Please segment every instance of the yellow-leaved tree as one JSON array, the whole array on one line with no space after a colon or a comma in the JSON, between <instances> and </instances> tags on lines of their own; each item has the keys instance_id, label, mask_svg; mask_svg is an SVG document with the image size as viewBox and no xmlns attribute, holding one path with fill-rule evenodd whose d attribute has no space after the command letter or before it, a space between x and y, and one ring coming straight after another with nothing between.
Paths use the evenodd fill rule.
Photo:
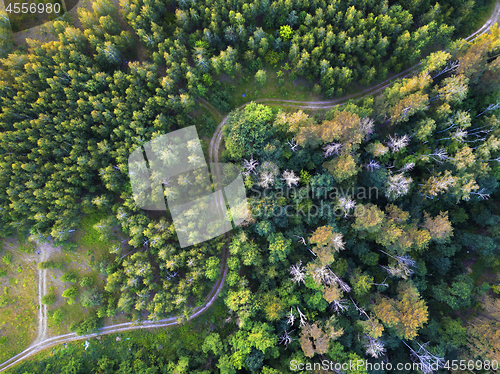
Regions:
<instances>
[{"instance_id":1,"label":"yellow-leaved tree","mask_svg":"<svg viewBox=\"0 0 500 374\"><path fill-rule=\"evenodd\" d=\"M381 297L374 307L374 311L376 315L383 323L386 327L394 329L396 335L403 339L412 340L418 335L418 331L428 319L428 311L424 300L421 299L418 290L409 282L401 282L398 287L398 296L397 300Z\"/></svg>"}]
</instances>

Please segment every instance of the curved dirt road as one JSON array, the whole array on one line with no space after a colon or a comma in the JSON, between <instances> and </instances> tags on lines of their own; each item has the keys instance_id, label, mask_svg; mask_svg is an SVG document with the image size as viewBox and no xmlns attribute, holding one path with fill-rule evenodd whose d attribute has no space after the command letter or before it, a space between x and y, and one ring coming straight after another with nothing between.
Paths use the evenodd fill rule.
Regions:
<instances>
[{"instance_id":1,"label":"curved dirt road","mask_svg":"<svg viewBox=\"0 0 500 374\"><path fill-rule=\"evenodd\" d=\"M116 333L139 329L165 327L178 324L178 316L176 316L156 321L130 322L104 327L96 333L80 336L75 333L71 333L48 338L46 338L47 330L47 307L41 303L41 298L46 292L46 277L47 269L39 270L39 286L38 299L40 307L39 312L39 331L37 337L30 347L6 361L0 364L0 372L5 370L43 350L58 344L95 337L100 335ZM228 247L225 247L222 252L221 261L221 270L222 276L215 284L207 296L203 305L193 309L188 319L190 320L198 316L210 308L223 288L228 271L227 260L229 252ZM218 163L218 148L214 148L211 144L209 151L209 163ZM43 245L40 247L41 257L40 261L47 261L49 252ZM216 175L220 174L216 168Z\"/></svg>"},{"instance_id":2,"label":"curved dirt road","mask_svg":"<svg viewBox=\"0 0 500 374\"><path fill-rule=\"evenodd\" d=\"M39 317L39 332L37 337L30 347L6 361L0 364L0 372L5 370L35 354L43 350L58 344L95 337L100 335L123 332L138 329L165 327L178 324L178 317L171 317L157 321L133 322L125 323L104 327L96 333L78 336L75 332L46 339L47 321L47 315L46 306L41 304L41 297L46 291L46 270L39 270L39 290L38 297L40 306ZM260 99L253 101L260 103L277 104L281 106L287 106L299 109L326 109L345 104L349 99L360 98L379 92L389 86L394 80L406 77L418 69L420 63L378 84L358 93L350 95L337 99L326 101L303 101L272 99ZM222 276L216 283L207 297L205 303L201 306L194 308L188 320L195 318L208 309L213 304L223 287L228 270L227 266L228 248L224 248L221 260L221 268ZM217 127L210 143L209 150L209 163L218 164L219 159L218 155L222 139L222 130L227 122L228 117L224 116L206 100L200 98L196 100L213 113L218 113L222 120ZM493 24L500 22L500 2L495 5L493 13L481 28L464 39L469 42L486 33ZM42 261L47 261L48 256L45 250L45 255L42 255ZM250 103L245 103L237 109L243 108ZM219 175L217 167L214 174Z\"/></svg>"}]
</instances>

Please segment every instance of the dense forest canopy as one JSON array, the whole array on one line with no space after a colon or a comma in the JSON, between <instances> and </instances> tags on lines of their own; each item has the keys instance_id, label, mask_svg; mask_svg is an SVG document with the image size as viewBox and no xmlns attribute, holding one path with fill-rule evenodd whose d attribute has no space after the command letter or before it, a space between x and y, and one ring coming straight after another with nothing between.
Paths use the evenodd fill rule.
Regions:
<instances>
[{"instance_id":1,"label":"dense forest canopy","mask_svg":"<svg viewBox=\"0 0 500 374\"><path fill-rule=\"evenodd\" d=\"M321 357L341 363L356 360L435 363L442 368L447 358L498 360L498 299L484 282L468 273L465 261L470 258L498 269L500 249L498 182L500 178L499 65L500 29L496 27L471 43L453 38L469 24L481 3L452 1L436 2L311 1L202 2L120 1L120 10L109 0L95 0L91 10L78 9L82 30L58 19L51 28L58 41L43 43L28 39L28 47L5 56L0 74L0 231L3 237L29 228L32 241L67 242L84 215L97 213L103 217L94 227L108 243L117 225L127 239L124 245L109 244L109 261L102 265L107 284L87 319L74 328L81 334L98 329L103 318L123 312L134 319L156 320L176 314L184 322L197 304L201 304L227 262L228 272L223 295L225 318L214 331L204 332L197 347L181 348L161 359L144 355L142 364L98 361L104 372L159 372L279 373L289 371L289 362L317 362ZM356 83L367 86L418 61L425 53L443 46L447 48L427 55L412 76L394 83L379 95L338 106L322 116L253 103L230 112L224 131L222 161L238 165L244 177L251 218L229 235L181 250L169 212L155 215L136 208L128 176L127 158L134 149L157 136L191 125L198 96L217 97L216 80L250 76L264 86L267 67L283 63L291 73L289 78L303 77L318 82L325 97L335 97ZM92 363L54 363L52 371L91 370ZM47 369L37 362L15 369L21 373ZM485 305L472 321L465 318L472 308L479 310L478 299Z\"/></svg>"}]
</instances>

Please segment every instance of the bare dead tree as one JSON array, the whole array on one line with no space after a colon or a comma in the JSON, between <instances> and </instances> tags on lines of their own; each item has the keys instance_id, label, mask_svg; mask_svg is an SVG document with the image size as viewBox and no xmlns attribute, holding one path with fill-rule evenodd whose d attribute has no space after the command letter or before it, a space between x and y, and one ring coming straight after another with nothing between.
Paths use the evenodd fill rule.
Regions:
<instances>
[{"instance_id":1,"label":"bare dead tree","mask_svg":"<svg viewBox=\"0 0 500 374\"><path fill-rule=\"evenodd\" d=\"M364 165L365 169L370 170L368 171L373 172L375 170L381 169L380 168L380 164L379 162L374 160L370 160L367 164Z\"/></svg>"},{"instance_id":2,"label":"bare dead tree","mask_svg":"<svg viewBox=\"0 0 500 374\"><path fill-rule=\"evenodd\" d=\"M329 270L326 273L324 280L326 284L330 284L333 282L337 283L342 290L342 291L346 292L350 292L352 288L339 277L328 267L325 267Z\"/></svg>"},{"instance_id":3,"label":"bare dead tree","mask_svg":"<svg viewBox=\"0 0 500 374\"><path fill-rule=\"evenodd\" d=\"M386 351L385 345L383 341L380 339L376 339L365 333L364 338L364 346L366 354L371 356L375 358L379 358L379 357L384 355Z\"/></svg>"},{"instance_id":4,"label":"bare dead tree","mask_svg":"<svg viewBox=\"0 0 500 374\"><path fill-rule=\"evenodd\" d=\"M324 150L323 155L325 158L329 157L335 154L336 155L337 155L342 147L342 144L333 142L333 143L328 144L322 149Z\"/></svg>"},{"instance_id":5,"label":"bare dead tree","mask_svg":"<svg viewBox=\"0 0 500 374\"><path fill-rule=\"evenodd\" d=\"M470 193L471 195L475 195L482 199L480 200L485 200L489 199L490 195L490 194L486 193L487 190L484 188L482 188L482 189L476 192L472 191Z\"/></svg>"},{"instance_id":6,"label":"bare dead tree","mask_svg":"<svg viewBox=\"0 0 500 374\"><path fill-rule=\"evenodd\" d=\"M367 314L365 310L357 305L352 298L351 296L350 299L353 304L360 315L364 315L365 316L369 319L370 319L369 315Z\"/></svg>"},{"instance_id":7,"label":"bare dead tree","mask_svg":"<svg viewBox=\"0 0 500 374\"><path fill-rule=\"evenodd\" d=\"M496 110L496 109L500 108L500 101L496 103L488 105L488 107L482 112L476 115L477 118L488 111L492 110Z\"/></svg>"},{"instance_id":8,"label":"bare dead tree","mask_svg":"<svg viewBox=\"0 0 500 374\"><path fill-rule=\"evenodd\" d=\"M278 336L278 344L283 344L285 345L285 349L287 349L288 344L290 344L294 339L291 338L288 331L286 330L284 330L284 332ZM296 330L291 330L290 333L294 331Z\"/></svg>"},{"instance_id":9,"label":"bare dead tree","mask_svg":"<svg viewBox=\"0 0 500 374\"><path fill-rule=\"evenodd\" d=\"M386 283L387 277L386 277L383 282L379 284L377 283L369 283L372 285L381 286L388 287L390 286Z\"/></svg>"},{"instance_id":10,"label":"bare dead tree","mask_svg":"<svg viewBox=\"0 0 500 374\"><path fill-rule=\"evenodd\" d=\"M420 156L420 158L429 157L440 163L441 163L446 160L449 159L446 149L442 148L437 148L433 153Z\"/></svg>"},{"instance_id":11,"label":"bare dead tree","mask_svg":"<svg viewBox=\"0 0 500 374\"><path fill-rule=\"evenodd\" d=\"M296 307L297 310L299 314L300 324L301 327L304 327L307 323L307 317L302 313L298 307Z\"/></svg>"},{"instance_id":12,"label":"bare dead tree","mask_svg":"<svg viewBox=\"0 0 500 374\"><path fill-rule=\"evenodd\" d=\"M348 309L348 304L347 300L343 299L339 299L339 300L334 299L331 303L330 306L338 315Z\"/></svg>"},{"instance_id":13,"label":"bare dead tree","mask_svg":"<svg viewBox=\"0 0 500 374\"><path fill-rule=\"evenodd\" d=\"M288 186L289 187L296 186L298 183L300 179L293 171L294 170L290 171L286 170L282 173L282 177L281 180L285 180Z\"/></svg>"},{"instance_id":14,"label":"bare dead tree","mask_svg":"<svg viewBox=\"0 0 500 374\"><path fill-rule=\"evenodd\" d=\"M295 143L295 138L292 138L290 142L289 140L287 143L290 147L290 150L293 152L295 152L298 146L299 145Z\"/></svg>"},{"instance_id":15,"label":"bare dead tree","mask_svg":"<svg viewBox=\"0 0 500 374\"><path fill-rule=\"evenodd\" d=\"M374 131L374 120L368 117L363 117L365 118L360 119L359 125L360 129L360 132L366 135L367 136L371 135Z\"/></svg>"},{"instance_id":16,"label":"bare dead tree","mask_svg":"<svg viewBox=\"0 0 500 374\"><path fill-rule=\"evenodd\" d=\"M388 147L390 148L393 153L397 152L408 145L410 140L408 136L406 134L400 137L396 134L393 138L390 134L389 136L389 140L387 143Z\"/></svg>"},{"instance_id":17,"label":"bare dead tree","mask_svg":"<svg viewBox=\"0 0 500 374\"><path fill-rule=\"evenodd\" d=\"M455 70L458 66L459 68L460 63L457 59L456 61L450 62L447 63L444 68L431 78L434 79L441 75L449 72Z\"/></svg>"},{"instance_id":18,"label":"bare dead tree","mask_svg":"<svg viewBox=\"0 0 500 374\"><path fill-rule=\"evenodd\" d=\"M403 341L403 342L410 350L410 357L414 363L422 365L420 369L424 374L431 374L437 369L443 368L445 363L444 358L434 355L429 352L426 347L430 342L425 343L422 345L417 342L415 342L419 347L418 351L416 351L411 347Z\"/></svg>"},{"instance_id":19,"label":"bare dead tree","mask_svg":"<svg viewBox=\"0 0 500 374\"><path fill-rule=\"evenodd\" d=\"M355 208L356 202L349 197L345 197L343 196L338 199L338 207L343 211L344 215L344 218L348 216L350 211ZM342 236L340 236L340 241L342 238ZM342 244L342 248L343 250L343 246Z\"/></svg>"},{"instance_id":20,"label":"bare dead tree","mask_svg":"<svg viewBox=\"0 0 500 374\"><path fill-rule=\"evenodd\" d=\"M304 237L299 236L295 235L292 236L299 238L298 242L303 243L301 244L306 245L306 243Z\"/></svg>"},{"instance_id":21,"label":"bare dead tree","mask_svg":"<svg viewBox=\"0 0 500 374\"><path fill-rule=\"evenodd\" d=\"M305 284L306 273L305 273L303 268L302 267L302 261L298 261L300 262L290 267L290 274L293 276L292 281L300 285L301 282Z\"/></svg>"},{"instance_id":22,"label":"bare dead tree","mask_svg":"<svg viewBox=\"0 0 500 374\"><path fill-rule=\"evenodd\" d=\"M273 185L274 183L274 177L272 173L270 172L262 172L260 176L260 183L259 181L258 185L264 188L268 188L268 187Z\"/></svg>"},{"instance_id":23,"label":"bare dead tree","mask_svg":"<svg viewBox=\"0 0 500 374\"><path fill-rule=\"evenodd\" d=\"M253 156L251 156L250 160L243 159L243 167L245 170L246 171L242 173L246 176L247 176L251 173L256 174L256 168L258 165L259 164L258 161L253 159Z\"/></svg>"},{"instance_id":24,"label":"bare dead tree","mask_svg":"<svg viewBox=\"0 0 500 374\"><path fill-rule=\"evenodd\" d=\"M386 193L388 197L392 199L396 199L399 197L406 195L409 191L411 183L414 180L410 177L405 177L403 172L396 174L392 175L387 178L387 186Z\"/></svg>"},{"instance_id":25,"label":"bare dead tree","mask_svg":"<svg viewBox=\"0 0 500 374\"><path fill-rule=\"evenodd\" d=\"M287 319L287 324L291 326L294 324L295 319L295 315L293 314L293 310L291 307L290 313L286 315Z\"/></svg>"},{"instance_id":26,"label":"bare dead tree","mask_svg":"<svg viewBox=\"0 0 500 374\"><path fill-rule=\"evenodd\" d=\"M400 172L404 172L413 170L413 169L415 165L414 161L409 163L405 164L402 168L397 171Z\"/></svg>"}]
</instances>

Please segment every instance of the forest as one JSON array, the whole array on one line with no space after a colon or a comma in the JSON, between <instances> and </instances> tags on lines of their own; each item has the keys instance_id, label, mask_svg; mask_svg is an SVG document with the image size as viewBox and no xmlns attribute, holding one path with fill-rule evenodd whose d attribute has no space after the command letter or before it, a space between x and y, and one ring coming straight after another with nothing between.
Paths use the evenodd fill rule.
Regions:
<instances>
[{"instance_id":1,"label":"forest","mask_svg":"<svg viewBox=\"0 0 500 374\"><path fill-rule=\"evenodd\" d=\"M482 1L364 1L316 0L195 1L127 0L94 0L90 9L77 6L80 28L67 16L47 24L55 40L45 43L29 38L25 46L14 46L7 12L0 16L0 130L0 236L6 239L23 233L35 247L48 242L78 253L75 233L81 226L93 231L106 252L95 265L105 286L92 289L94 281L67 271L61 279L71 285L61 294L69 305L76 303L89 311L69 328L81 335L97 332L113 317L139 322L175 317L179 326L91 338L89 351L77 342L55 347L9 369L13 373L285 373L294 371L290 362L318 364L325 360L340 364L360 360L372 364L419 363L421 371L403 370L398 372L450 372L452 360L482 360L481 368L474 366L474 373L496 372L500 358L500 212L498 183L500 178L500 28L495 26L469 43L461 37L474 31L475 14L489 8ZM137 208L129 179L128 156L138 147L163 134L196 125L206 159L218 117L227 114L219 160L243 175L250 217L227 235L181 249L170 210L160 213ZM321 99L339 99L414 66L418 66L380 92L351 100L324 111L277 104L271 106L254 102L239 108L232 96L238 86L248 83L264 91L273 73L281 84L307 84ZM199 317L190 318L219 282L224 284L217 301ZM327 372L366 373L391 372L365 367ZM0 310L17 307L4 290ZM50 310L50 323L60 323L61 313ZM164 187L165 196L178 193L182 186ZM57 268L56 262L46 261L39 268ZM199 119L202 106L211 109ZM10 274L1 267L0 280ZM0 337L0 349L10 343Z\"/></svg>"}]
</instances>

